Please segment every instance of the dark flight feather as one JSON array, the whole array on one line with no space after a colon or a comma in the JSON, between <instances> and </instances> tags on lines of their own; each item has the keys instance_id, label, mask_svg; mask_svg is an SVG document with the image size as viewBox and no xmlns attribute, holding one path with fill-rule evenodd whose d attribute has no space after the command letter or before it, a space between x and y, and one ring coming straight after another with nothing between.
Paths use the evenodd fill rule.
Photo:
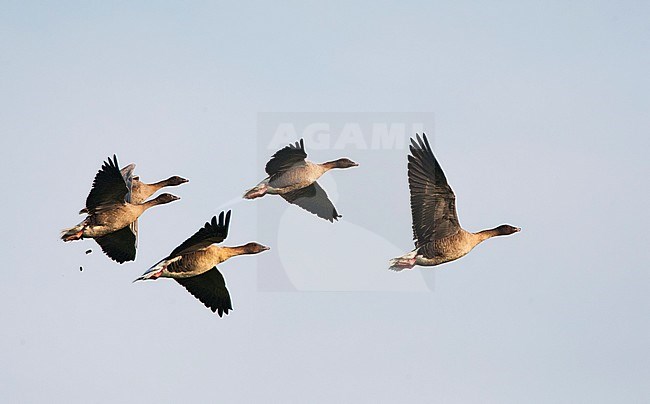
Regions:
<instances>
[{"instance_id":1,"label":"dark flight feather","mask_svg":"<svg viewBox=\"0 0 650 404\"><path fill-rule=\"evenodd\" d=\"M193 235L173 250L169 256L165 259L168 259L204 248L214 243L221 243L227 236L231 215L231 211L226 212L221 212L218 221L216 216L215 216Z\"/></svg>"},{"instance_id":2,"label":"dark flight feather","mask_svg":"<svg viewBox=\"0 0 650 404\"><path fill-rule=\"evenodd\" d=\"M304 164L307 155L304 149L304 143L302 139L294 144L291 144L276 152L265 166L265 170L270 177L278 173L285 171L298 164Z\"/></svg>"},{"instance_id":3,"label":"dark flight feather","mask_svg":"<svg viewBox=\"0 0 650 404\"><path fill-rule=\"evenodd\" d=\"M322 189L316 181L312 185L283 194L280 195L290 203L294 204L318 216L319 217L332 222L340 217L333 204L328 197L326 192Z\"/></svg>"},{"instance_id":4,"label":"dark flight feather","mask_svg":"<svg viewBox=\"0 0 650 404\"><path fill-rule=\"evenodd\" d=\"M443 171L433 154L426 135L421 138L417 134L417 141L411 138L410 154L408 158L408 171L413 227L413 235L416 247L420 247L430 241L444 238L457 233L460 229L455 206L455 196L447 181Z\"/></svg>"},{"instance_id":5,"label":"dark flight feather","mask_svg":"<svg viewBox=\"0 0 650 404\"><path fill-rule=\"evenodd\" d=\"M116 156L114 155L112 160L109 158L95 176L91 190L86 200L86 207L89 213L99 209L103 206L125 203L125 196L130 192L126 182L119 169Z\"/></svg>"},{"instance_id":6,"label":"dark flight feather","mask_svg":"<svg viewBox=\"0 0 650 404\"><path fill-rule=\"evenodd\" d=\"M221 317L232 309L232 305L230 295L225 282L224 278L216 266L203 274L187 278L176 278L176 281L180 284L190 293L211 310L216 313Z\"/></svg>"},{"instance_id":7,"label":"dark flight feather","mask_svg":"<svg viewBox=\"0 0 650 404\"><path fill-rule=\"evenodd\" d=\"M136 237L131 228L128 226L116 231L94 239L98 243L105 254L118 263L122 263L135 260L136 254Z\"/></svg>"}]
</instances>

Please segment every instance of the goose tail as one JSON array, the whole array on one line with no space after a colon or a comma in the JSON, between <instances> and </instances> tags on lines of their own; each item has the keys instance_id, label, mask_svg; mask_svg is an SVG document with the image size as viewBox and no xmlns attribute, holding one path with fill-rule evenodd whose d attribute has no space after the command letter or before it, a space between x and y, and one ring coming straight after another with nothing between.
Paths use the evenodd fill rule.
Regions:
<instances>
[{"instance_id":1,"label":"goose tail","mask_svg":"<svg viewBox=\"0 0 650 404\"><path fill-rule=\"evenodd\" d=\"M267 185L264 183L260 183L262 184L259 184L253 188L246 191L243 196L244 199L253 199L261 197L265 195L268 189Z\"/></svg>"},{"instance_id":2,"label":"goose tail","mask_svg":"<svg viewBox=\"0 0 650 404\"><path fill-rule=\"evenodd\" d=\"M160 261L150 268L139 277L133 281L133 283L144 280L155 280L163 275L163 271L167 268L167 266L172 263L182 258L180 256L169 259L164 259Z\"/></svg>"},{"instance_id":3,"label":"goose tail","mask_svg":"<svg viewBox=\"0 0 650 404\"><path fill-rule=\"evenodd\" d=\"M411 252L399 257L394 258L389 261L389 269L398 272L407 269L411 269L415 266L416 260L417 251L415 250Z\"/></svg>"},{"instance_id":4,"label":"goose tail","mask_svg":"<svg viewBox=\"0 0 650 404\"><path fill-rule=\"evenodd\" d=\"M85 227L85 221L71 228L65 229L61 231L61 239L66 242L71 241L78 240L83 237L83 231Z\"/></svg>"}]
</instances>

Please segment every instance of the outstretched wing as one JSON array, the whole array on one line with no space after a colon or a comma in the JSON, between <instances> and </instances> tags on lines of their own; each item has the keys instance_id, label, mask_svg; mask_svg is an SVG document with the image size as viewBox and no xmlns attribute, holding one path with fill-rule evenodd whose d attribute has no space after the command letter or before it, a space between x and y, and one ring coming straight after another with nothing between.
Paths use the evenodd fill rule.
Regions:
<instances>
[{"instance_id":1,"label":"outstretched wing","mask_svg":"<svg viewBox=\"0 0 650 404\"><path fill-rule=\"evenodd\" d=\"M265 170L269 176L279 173L299 164L303 164L307 155L304 149L303 138L300 141L289 145L280 150L275 153L266 165Z\"/></svg>"},{"instance_id":2,"label":"outstretched wing","mask_svg":"<svg viewBox=\"0 0 650 404\"><path fill-rule=\"evenodd\" d=\"M328 221L332 222L340 217L331 201L329 199L326 193L315 181L312 185L283 194L280 195L290 203L294 204Z\"/></svg>"},{"instance_id":3,"label":"outstretched wing","mask_svg":"<svg viewBox=\"0 0 650 404\"><path fill-rule=\"evenodd\" d=\"M433 240L445 238L458 232L460 228L455 207L455 196L447 181L442 169L433 154L425 134L422 139L417 134L417 141L411 138L410 154L408 158L408 174L413 225L413 235L416 247L420 247L424 244Z\"/></svg>"},{"instance_id":4,"label":"outstretched wing","mask_svg":"<svg viewBox=\"0 0 650 404\"><path fill-rule=\"evenodd\" d=\"M230 295L225 283L225 279L215 265L215 267L200 275L187 278L176 278L176 281L184 287L189 292L213 312L217 312L220 317L232 310L232 305Z\"/></svg>"},{"instance_id":5,"label":"outstretched wing","mask_svg":"<svg viewBox=\"0 0 650 404\"><path fill-rule=\"evenodd\" d=\"M168 258L189 253L206 247L212 244L221 242L227 237L231 214L231 210L226 213L221 211L218 221L216 216L215 216L193 235L173 250Z\"/></svg>"},{"instance_id":6,"label":"outstretched wing","mask_svg":"<svg viewBox=\"0 0 650 404\"><path fill-rule=\"evenodd\" d=\"M131 201L132 183L137 177L132 176L135 165L133 163L121 169L120 172L126 184L128 190L124 198L125 201L130 203ZM87 206L79 211L79 214L85 214L89 213ZM137 235L137 227L134 231Z\"/></svg>"},{"instance_id":7,"label":"outstretched wing","mask_svg":"<svg viewBox=\"0 0 650 404\"><path fill-rule=\"evenodd\" d=\"M106 255L115 261L121 264L127 261L131 261L135 260L136 254L136 237L131 228L128 226L114 232L94 239L100 246Z\"/></svg>"},{"instance_id":8,"label":"outstretched wing","mask_svg":"<svg viewBox=\"0 0 650 404\"><path fill-rule=\"evenodd\" d=\"M92 212L101 206L125 202L125 197L129 191L127 184L119 169L115 154L112 161L110 158L102 166L96 175L90 192L86 200L86 207L88 211Z\"/></svg>"}]
</instances>

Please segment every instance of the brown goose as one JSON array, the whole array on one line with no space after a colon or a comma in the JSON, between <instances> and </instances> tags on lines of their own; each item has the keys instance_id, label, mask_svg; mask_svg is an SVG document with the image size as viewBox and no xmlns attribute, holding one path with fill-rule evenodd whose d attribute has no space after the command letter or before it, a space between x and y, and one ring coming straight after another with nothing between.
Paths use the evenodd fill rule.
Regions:
<instances>
[{"instance_id":1,"label":"brown goose","mask_svg":"<svg viewBox=\"0 0 650 404\"><path fill-rule=\"evenodd\" d=\"M316 181L326 172L335 168L343 169L358 166L358 164L346 158L336 160L318 164L305 160L307 156L302 138L300 141L289 145L275 153L264 169L269 176L244 194L244 199L254 199L269 194L278 194L290 203L294 204L326 220L332 222L340 217L326 193Z\"/></svg>"},{"instance_id":2,"label":"brown goose","mask_svg":"<svg viewBox=\"0 0 650 404\"><path fill-rule=\"evenodd\" d=\"M123 177L129 188L129 191L125 197L125 201L134 204L139 204L145 201L156 192L164 187L171 186L177 186L190 181L178 176L173 176L165 180L150 184L144 183L140 181L138 176L132 176L136 164L131 164L119 170ZM137 248L138 229L138 220L137 219L128 226L135 237L134 247ZM84 208L78 213L83 214L88 214L88 209Z\"/></svg>"},{"instance_id":3,"label":"brown goose","mask_svg":"<svg viewBox=\"0 0 650 404\"><path fill-rule=\"evenodd\" d=\"M144 211L154 206L168 203L180 199L172 194L162 194L155 199L140 203L132 203L128 202L131 186L133 165L126 167L125 176L119 170L116 156L113 156L113 161L109 158L96 175L90 192L86 201L87 217L78 225L63 231L61 238L65 241L71 241L86 238L93 238L110 258L120 263L134 260L136 253L136 234L129 226L133 224Z\"/></svg>"},{"instance_id":4,"label":"brown goose","mask_svg":"<svg viewBox=\"0 0 650 404\"><path fill-rule=\"evenodd\" d=\"M455 206L455 196L439 164L435 158L425 134L422 139L417 134L417 142L412 138L410 149L411 153L408 157L408 173L411 204L413 235L415 242L415 249L409 253L397 258L390 260L390 269L397 271L405 269L412 269L415 265L428 266L435 266L461 258L472 250L477 245L490 237L512 234L522 229L508 225L502 225L495 228L474 233L468 232L460 227Z\"/></svg>"},{"instance_id":5,"label":"brown goose","mask_svg":"<svg viewBox=\"0 0 650 404\"><path fill-rule=\"evenodd\" d=\"M135 281L150 279L154 280L163 277L174 279L206 306L221 317L232 309L231 299L223 277L216 266L232 257L245 254L256 254L267 250L270 248L254 242L235 247L217 246L213 244L222 242L228 235L231 211L228 211L224 218L224 212L220 213L218 222L216 216L202 228L172 251L170 255L158 262Z\"/></svg>"}]
</instances>

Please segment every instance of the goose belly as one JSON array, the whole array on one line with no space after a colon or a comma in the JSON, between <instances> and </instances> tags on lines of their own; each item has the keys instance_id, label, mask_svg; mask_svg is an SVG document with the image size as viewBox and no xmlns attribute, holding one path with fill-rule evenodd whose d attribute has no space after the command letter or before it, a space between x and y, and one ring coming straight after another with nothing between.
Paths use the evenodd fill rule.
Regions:
<instances>
[{"instance_id":1,"label":"goose belly","mask_svg":"<svg viewBox=\"0 0 650 404\"><path fill-rule=\"evenodd\" d=\"M295 169L284 173L277 177L272 179L268 184L269 189L268 192L281 194L304 188L313 184L320 176L312 170L304 169Z\"/></svg>"},{"instance_id":2,"label":"goose belly","mask_svg":"<svg viewBox=\"0 0 650 404\"><path fill-rule=\"evenodd\" d=\"M425 266L434 266L442 264L456 260L462 257L468 253L464 253L462 254L455 254L441 255L430 258L426 257L422 255L416 255L416 265Z\"/></svg>"},{"instance_id":3,"label":"goose belly","mask_svg":"<svg viewBox=\"0 0 650 404\"><path fill-rule=\"evenodd\" d=\"M180 257L175 257L165 262L161 263L163 270L162 276L173 278L186 278L200 275L208 271L228 258L225 254L225 250L213 245L204 250L200 250Z\"/></svg>"},{"instance_id":4,"label":"goose belly","mask_svg":"<svg viewBox=\"0 0 650 404\"><path fill-rule=\"evenodd\" d=\"M416 258L416 264L424 266L433 266L456 260L466 255L472 250L474 246L472 243L464 242L459 242L451 243L443 241L420 249ZM465 241L463 236L461 240Z\"/></svg>"},{"instance_id":5,"label":"goose belly","mask_svg":"<svg viewBox=\"0 0 650 404\"><path fill-rule=\"evenodd\" d=\"M92 222L94 222L85 228L84 236L93 238L100 237L105 235L122 229L137 220L139 212L135 212L133 209L128 209L126 206L95 213Z\"/></svg>"}]
</instances>

